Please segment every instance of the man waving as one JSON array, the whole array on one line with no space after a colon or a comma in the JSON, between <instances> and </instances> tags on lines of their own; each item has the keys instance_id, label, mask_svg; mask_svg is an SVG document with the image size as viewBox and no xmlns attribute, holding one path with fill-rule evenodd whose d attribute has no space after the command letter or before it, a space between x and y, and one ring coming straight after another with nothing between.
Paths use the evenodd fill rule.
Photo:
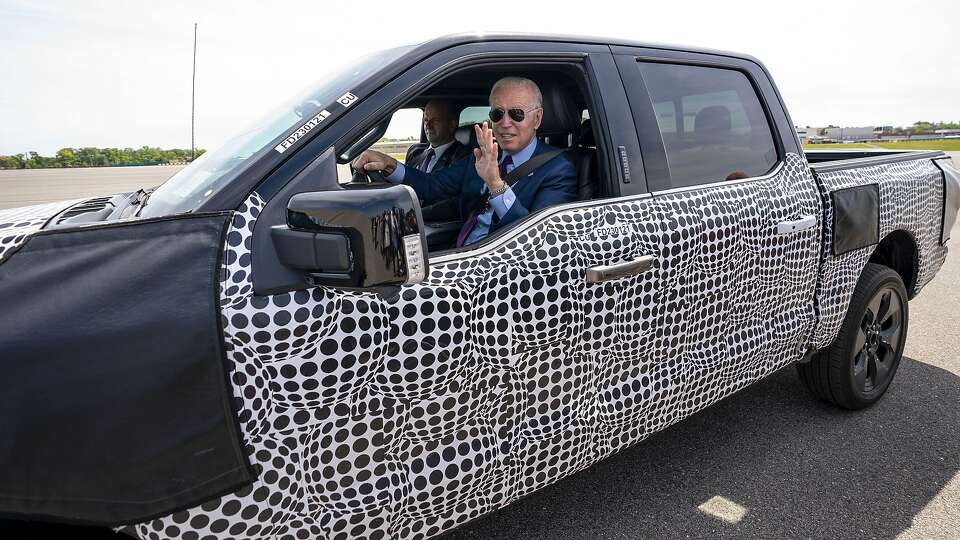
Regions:
<instances>
[{"instance_id":1,"label":"man waving","mask_svg":"<svg viewBox=\"0 0 960 540\"><path fill-rule=\"evenodd\" d=\"M478 241L499 228L541 208L575 200L577 191L577 178L573 165L563 156L560 150L538 142L536 132L543 118L542 95L536 84L528 78L506 77L495 82L489 97L491 130L485 121L483 126L475 126L479 147L469 156L441 170L429 173L401 165L394 158L369 149L356 158L353 166L358 169L383 171L389 181L410 185L425 204L459 195L461 213L465 220L457 240L457 246L467 245ZM506 181L510 173L532 159L537 166L510 184Z\"/></svg>"}]
</instances>

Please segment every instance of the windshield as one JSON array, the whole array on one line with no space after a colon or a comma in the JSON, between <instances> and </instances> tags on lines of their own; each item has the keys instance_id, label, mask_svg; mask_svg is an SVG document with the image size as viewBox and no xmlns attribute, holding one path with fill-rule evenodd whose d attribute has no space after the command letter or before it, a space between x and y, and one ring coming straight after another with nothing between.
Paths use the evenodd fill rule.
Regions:
<instances>
[{"instance_id":1,"label":"windshield","mask_svg":"<svg viewBox=\"0 0 960 540\"><path fill-rule=\"evenodd\" d=\"M233 171L237 169L249 158L262 150L275 139L295 127L306 122L316 125L330 114L330 108L336 99L353 89L357 84L414 47L408 46L376 52L353 61L276 110L241 134L229 140L218 149L205 153L168 180L154 191L140 213L141 217L152 217L192 211L220 189Z\"/></svg>"}]
</instances>

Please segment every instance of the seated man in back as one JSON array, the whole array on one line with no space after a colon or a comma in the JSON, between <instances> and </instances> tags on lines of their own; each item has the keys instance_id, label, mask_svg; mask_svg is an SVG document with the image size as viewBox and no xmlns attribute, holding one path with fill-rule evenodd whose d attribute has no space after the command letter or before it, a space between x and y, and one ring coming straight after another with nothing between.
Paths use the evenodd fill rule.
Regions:
<instances>
[{"instance_id":1,"label":"seated man in back","mask_svg":"<svg viewBox=\"0 0 960 540\"><path fill-rule=\"evenodd\" d=\"M458 121L451 102L442 100L431 100L424 106L423 121L423 129L429 142L413 144L406 152L405 167L413 167L428 173L441 169L470 154L470 149L455 139L454 134L458 126ZM461 220L457 198L450 198L422 207L423 216L426 221L457 221Z\"/></svg>"},{"instance_id":2,"label":"seated man in back","mask_svg":"<svg viewBox=\"0 0 960 540\"><path fill-rule=\"evenodd\" d=\"M560 150L538 142L536 132L543 117L542 95L536 84L527 78L507 77L496 82L491 90L490 98L492 129L484 122L483 127L475 126L479 146L472 155L438 171L427 173L412 167L405 167L389 156L372 150L365 151L353 161L356 169L383 171L389 181L409 184L426 204L452 196L459 196L461 213L465 218L456 245L461 246L476 242L505 225L522 218L531 212L548 206L574 201L577 195L577 176L574 168ZM516 168L523 167L528 160L537 166L510 185L504 180ZM498 156L500 147L504 152Z\"/></svg>"}]
</instances>

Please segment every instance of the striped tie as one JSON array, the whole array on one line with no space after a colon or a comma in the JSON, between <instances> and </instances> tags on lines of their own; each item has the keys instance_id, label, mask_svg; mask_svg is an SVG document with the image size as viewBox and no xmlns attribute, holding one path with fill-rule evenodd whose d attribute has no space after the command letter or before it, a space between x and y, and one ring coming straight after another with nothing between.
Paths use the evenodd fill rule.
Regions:
<instances>
[{"instance_id":1,"label":"striped tie","mask_svg":"<svg viewBox=\"0 0 960 540\"><path fill-rule=\"evenodd\" d=\"M426 154L424 159L420 165L419 170L423 172L427 172L428 166L431 161L435 155L435 152L433 148L429 148Z\"/></svg>"}]
</instances>

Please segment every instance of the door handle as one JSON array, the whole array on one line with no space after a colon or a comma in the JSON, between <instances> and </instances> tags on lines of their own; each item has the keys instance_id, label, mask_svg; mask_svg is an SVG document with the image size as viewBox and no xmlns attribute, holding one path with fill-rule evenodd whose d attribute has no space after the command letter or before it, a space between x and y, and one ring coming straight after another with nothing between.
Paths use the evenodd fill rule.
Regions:
<instances>
[{"instance_id":1,"label":"door handle","mask_svg":"<svg viewBox=\"0 0 960 540\"><path fill-rule=\"evenodd\" d=\"M815 215L810 215L795 221L786 221L778 224L776 234L779 235L786 235L812 228L816 225L817 220Z\"/></svg>"},{"instance_id":2,"label":"door handle","mask_svg":"<svg viewBox=\"0 0 960 540\"><path fill-rule=\"evenodd\" d=\"M598 283L642 273L648 271L653 267L655 259L654 255L645 255L626 262L607 265L599 265L587 269L585 277L587 283Z\"/></svg>"}]
</instances>

